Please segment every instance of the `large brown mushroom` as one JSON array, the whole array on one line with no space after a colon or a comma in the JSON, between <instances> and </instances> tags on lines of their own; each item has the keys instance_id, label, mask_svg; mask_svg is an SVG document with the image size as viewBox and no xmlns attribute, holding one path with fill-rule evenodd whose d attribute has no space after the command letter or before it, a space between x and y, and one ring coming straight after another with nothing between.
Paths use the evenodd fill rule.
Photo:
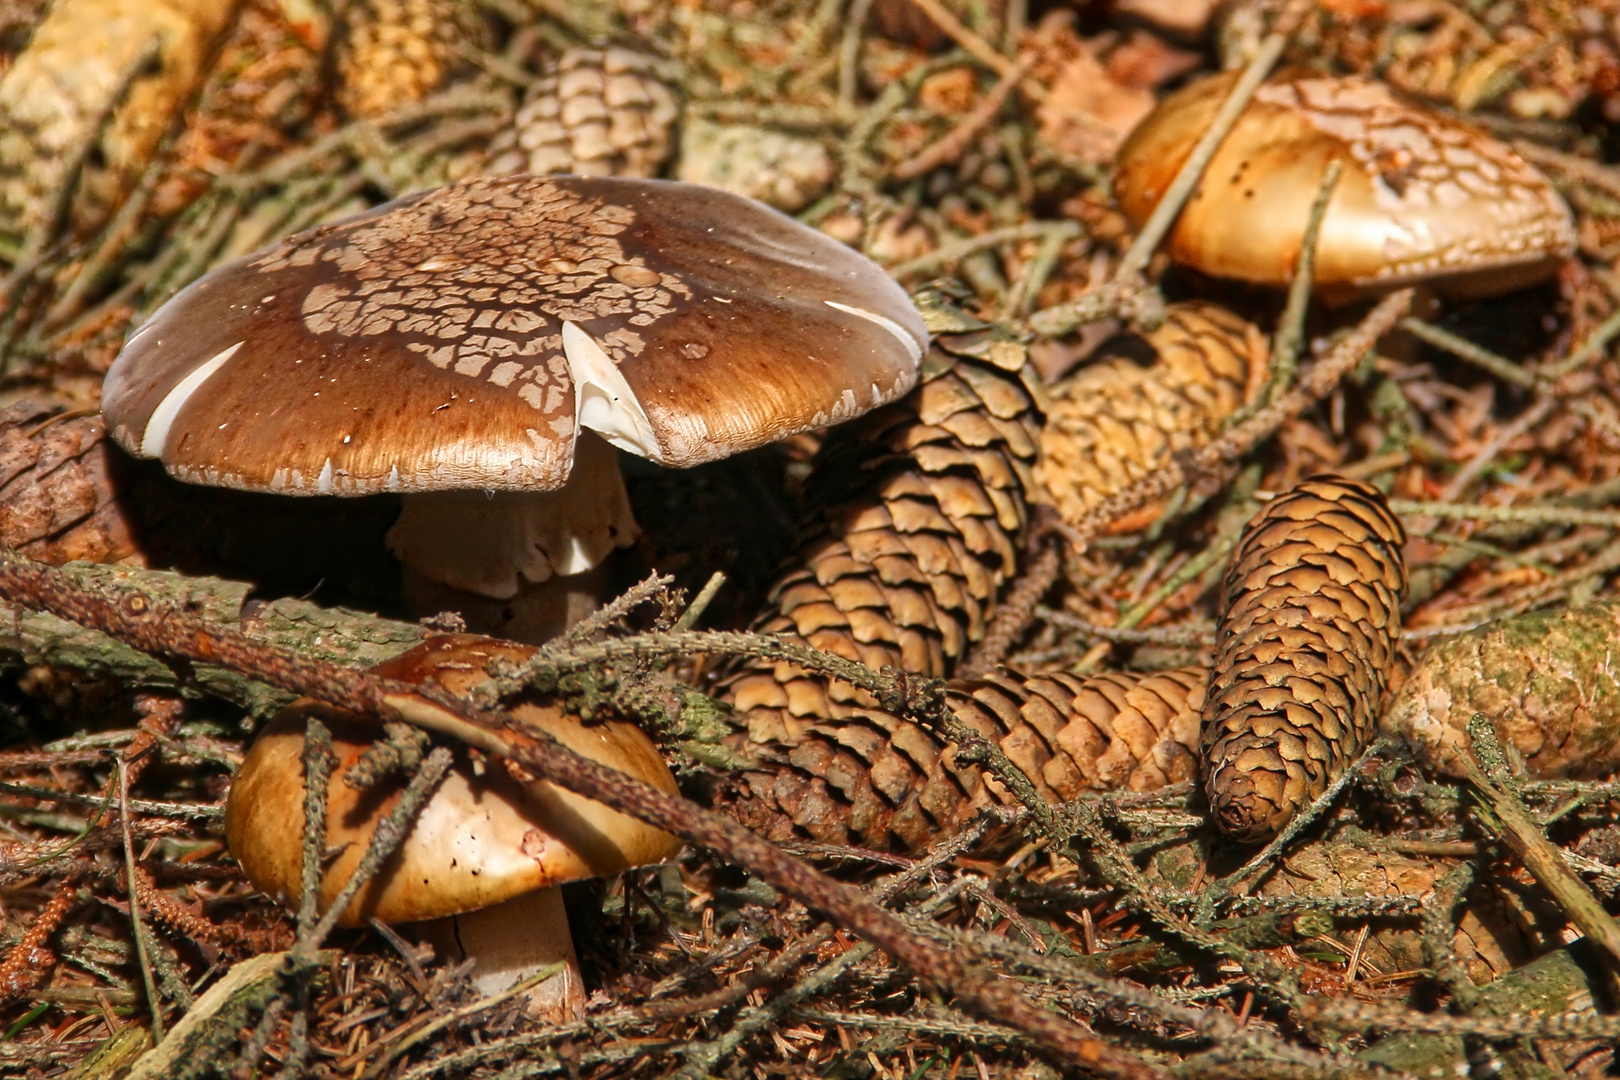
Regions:
<instances>
[{"instance_id":1,"label":"large brown mushroom","mask_svg":"<svg viewBox=\"0 0 1620 1080\"><path fill-rule=\"evenodd\" d=\"M1214 156L1166 241L1173 259L1211 275L1273 285L1287 284L1294 274L1314 199L1330 162L1338 159L1344 168L1323 219L1316 252L1313 282L1319 293L1342 296L1432 280L1454 295L1490 295L1544 280L1575 250L1575 231L1569 210L1548 180L1509 147L1470 126L1402 100L1384 84L1363 78L1291 74L1262 86ZM1114 188L1121 209L1135 226L1145 222L1232 88L1238 72L1204 79L1169 97L1133 131L1119 152Z\"/></svg>"},{"instance_id":2,"label":"large brown mushroom","mask_svg":"<svg viewBox=\"0 0 1620 1080\"><path fill-rule=\"evenodd\" d=\"M424 609L465 606L435 587L489 599L496 610L537 584L588 571L637 533L611 447L675 468L696 465L855 416L902 395L913 385L928 336L900 286L863 256L767 207L715 189L664 181L566 177L478 178L407 197L360 216L314 229L216 270L181 292L133 334L107 375L102 402L113 437L130 453L159 460L181 481L295 495L405 494L404 510L389 538ZM553 609L542 614L485 620L506 636L544 637L560 628Z\"/></svg>"},{"instance_id":3,"label":"large brown mushroom","mask_svg":"<svg viewBox=\"0 0 1620 1080\"><path fill-rule=\"evenodd\" d=\"M429 922L423 933L454 959L472 958L474 983L485 993L496 993L520 978L561 961L564 970L528 995L528 1007L553 1020L578 1015L583 1006L583 989L558 885L569 881L610 875L672 857L681 845L675 837L546 781L518 782L496 763L476 762L462 753L422 809L403 844L339 918L344 926L361 926L372 918L389 924ZM321 909L329 908L360 861L378 824L398 799L402 787L396 780L361 789L346 783L344 774L375 741L376 726L351 712L303 698L280 713L257 738L233 783L225 811L228 846L257 888L292 905L301 897L304 802L303 742L307 720L317 718L331 730L338 761L328 785L327 860L320 888ZM676 782L650 739L636 726L620 721L586 724L550 705L519 703L509 711L525 728L549 735L579 753L673 794ZM533 650L469 634L436 637L372 669L378 675L411 683L433 682L457 694L486 678L493 661L523 661Z\"/></svg>"}]
</instances>

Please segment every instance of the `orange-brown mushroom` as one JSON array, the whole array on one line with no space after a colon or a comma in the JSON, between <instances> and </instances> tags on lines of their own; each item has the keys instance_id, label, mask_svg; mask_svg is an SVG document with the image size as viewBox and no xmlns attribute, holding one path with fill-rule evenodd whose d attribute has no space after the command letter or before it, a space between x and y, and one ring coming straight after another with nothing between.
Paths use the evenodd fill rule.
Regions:
<instances>
[{"instance_id":1,"label":"orange-brown mushroom","mask_svg":"<svg viewBox=\"0 0 1620 1080\"><path fill-rule=\"evenodd\" d=\"M132 336L107 375L102 403L114 438L130 453L159 460L181 481L295 495L406 494L405 508L389 542L409 571L430 583L505 602L535 584L588 571L637 531L610 446L674 467L692 466L858 415L905 393L915 381L928 334L903 290L867 258L769 208L716 189L656 180L527 176L474 179L404 198L369 213L304 233L216 270L177 295ZM490 628L539 638L549 631L504 625ZM420 606L435 611L448 606L432 596Z\"/></svg>"},{"instance_id":2,"label":"orange-brown mushroom","mask_svg":"<svg viewBox=\"0 0 1620 1080\"><path fill-rule=\"evenodd\" d=\"M1312 279L1319 293L1332 297L1432 280L1453 295L1491 295L1546 279L1575 249L1572 214L1548 180L1506 145L1474 128L1403 100L1383 84L1360 77L1334 78L1292 73L1261 87L1215 155L1166 240L1173 259L1211 275L1278 286L1292 280L1313 202L1329 163L1338 159L1344 168L1322 221ZM1132 132L1119 154L1114 186L1119 206L1136 226L1147 219L1234 85L1236 72L1204 79L1169 97Z\"/></svg>"},{"instance_id":3,"label":"orange-brown mushroom","mask_svg":"<svg viewBox=\"0 0 1620 1080\"><path fill-rule=\"evenodd\" d=\"M426 934L454 957L474 960L473 980L483 992L492 994L553 963L565 964L560 976L542 983L528 998L530 1008L554 1019L579 1015L584 994L558 884L613 874L672 857L681 845L674 836L545 781L520 783L498 765L461 754L423 807L402 845L339 918L343 925L364 925L371 917L388 924L433 921ZM343 774L376 739L376 725L347 711L304 698L283 710L257 739L233 782L226 810L226 839L249 879L262 891L294 905L301 895L304 800L303 740L307 719L317 718L331 730L338 761L328 786L326 849L335 853L325 867L320 890L322 908L329 906L357 867L378 824L398 799L402 786L392 781L362 790L347 785ZM550 705L519 703L509 711L524 726L551 736L578 753L674 794L675 780L651 741L637 726L621 721L587 724ZM521 661L533 652L523 646L468 635L435 637L372 670L378 675L413 683L433 682L457 694L486 677L494 660Z\"/></svg>"}]
</instances>

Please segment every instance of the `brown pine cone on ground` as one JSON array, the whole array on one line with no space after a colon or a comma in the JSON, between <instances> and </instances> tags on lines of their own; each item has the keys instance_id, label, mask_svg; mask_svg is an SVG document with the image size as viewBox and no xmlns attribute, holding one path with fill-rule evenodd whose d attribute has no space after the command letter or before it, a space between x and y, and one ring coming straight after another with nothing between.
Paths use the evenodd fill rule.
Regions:
<instances>
[{"instance_id":1,"label":"brown pine cone on ground","mask_svg":"<svg viewBox=\"0 0 1620 1080\"><path fill-rule=\"evenodd\" d=\"M885 849L917 849L965 823L981 806L1012 803L1012 797L977 765L956 762L956 747L913 723L876 710L860 710L838 720L810 724L792 744L750 748L763 758L761 767L731 775L716 799L729 813L775 841L807 837L826 843ZM1031 676L1000 669L981 679L953 681L947 688L947 707L965 724L999 747L1049 801L1071 800L1089 788L1148 790L1195 778L1199 715L1206 672L1200 667L1153 673L1111 673L1084 678L1058 673Z\"/></svg>"},{"instance_id":2,"label":"brown pine cone on ground","mask_svg":"<svg viewBox=\"0 0 1620 1080\"><path fill-rule=\"evenodd\" d=\"M1406 576L1401 549L1406 534L1378 491L1364 483L1333 476L1315 476L1267 504L1245 529L1225 579L1223 611L1217 631L1217 654L1205 703L1202 742L1206 790L1216 822L1230 836L1250 843L1269 839L1345 770L1371 739L1379 715L1397 640Z\"/></svg>"},{"instance_id":3,"label":"brown pine cone on ground","mask_svg":"<svg viewBox=\"0 0 1620 1080\"><path fill-rule=\"evenodd\" d=\"M572 48L563 53L554 71L533 85L509 128L491 143L491 161L484 171L491 175L568 173L588 176L657 177L672 153L679 108L676 88L660 73L657 57L615 45L606 49Z\"/></svg>"},{"instance_id":4,"label":"brown pine cone on ground","mask_svg":"<svg viewBox=\"0 0 1620 1080\"><path fill-rule=\"evenodd\" d=\"M1265 339L1254 325L1213 304L1195 301L1170 305L1163 325L1150 333L1121 335L1104 344L1095 359L1055 389L1048 422L1041 435L1037 479L1065 522L1077 523L1100 503L1169 463L1174 454L1199 449L1217 437L1225 420L1254 398L1264 381L1268 352Z\"/></svg>"},{"instance_id":5,"label":"brown pine cone on ground","mask_svg":"<svg viewBox=\"0 0 1620 1080\"><path fill-rule=\"evenodd\" d=\"M904 399L836 430L822 449L806 490L817 518L791 569L779 580L755 629L797 636L813 646L877 668L888 666L927 676L947 676L970 643L980 637L1001 585L1017 573L1033 482L1031 471L1042 414L1043 390L1020 344L992 328L955 313L929 327L937 335L919 386ZM794 741L806 722L869 706L849 686L806 675L788 663L758 663L727 675L720 692L747 718L750 736L755 742Z\"/></svg>"},{"instance_id":6,"label":"brown pine cone on ground","mask_svg":"<svg viewBox=\"0 0 1620 1080\"><path fill-rule=\"evenodd\" d=\"M381 117L407 104L421 100L446 83L459 62L458 47L467 37L455 0L348 0L339 26L335 52L337 100L347 114L358 118Z\"/></svg>"},{"instance_id":7,"label":"brown pine cone on ground","mask_svg":"<svg viewBox=\"0 0 1620 1080\"><path fill-rule=\"evenodd\" d=\"M0 544L51 565L76 560L144 565L145 559L136 547L132 524L118 496L124 487L123 470L108 439L100 416L69 412L58 413L27 399L0 411Z\"/></svg>"}]
</instances>

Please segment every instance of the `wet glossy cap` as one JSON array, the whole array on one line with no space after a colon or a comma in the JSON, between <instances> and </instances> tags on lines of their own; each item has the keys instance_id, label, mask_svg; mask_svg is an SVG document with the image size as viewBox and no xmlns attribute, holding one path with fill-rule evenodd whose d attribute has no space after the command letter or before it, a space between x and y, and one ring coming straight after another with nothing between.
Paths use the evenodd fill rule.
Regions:
<instances>
[{"instance_id":1,"label":"wet glossy cap","mask_svg":"<svg viewBox=\"0 0 1620 1080\"><path fill-rule=\"evenodd\" d=\"M369 916L391 923L430 919L485 907L527 892L573 880L607 875L671 858L681 845L672 835L544 781L518 783L496 762L479 770L461 753L392 859L343 914L344 925L362 925ZM248 877L260 890L294 904L301 893L304 775L302 756L305 721L313 714L331 729L338 759L329 784L327 847L341 851L329 863L321 887L323 908L331 903L356 868L379 822L396 802L402 785L392 780L364 793L348 786L341 777L380 733L379 726L343 710L303 698L280 713L257 739L233 782L226 810L226 840ZM549 705L519 704L510 711L528 727L545 732L575 751L674 795L676 782L650 739L631 723L615 722L587 725ZM522 646L466 634L434 638L372 669L376 674L413 683L433 681L456 693L487 677L488 665L496 659L522 661L535 651Z\"/></svg>"},{"instance_id":2,"label":"wet glossy cap","mask_svg":"<svg viewBox=\"0 0 1620 1080\"><path fill-rule=\"evenodd\" d=\"M177 479L252 490L346 495L464 488L538 490L560 487L569 474L578 427L591 428L622 449L677 468L698 464L855 416L902 395L913 385L928 335L901 287L864 256L760 204L699 185L625 178L523 177L473 179L401 199L355 218L318 228L218 269L179 293L132 336L108 373L102 402L111 432L134 455L161 459Z\"/></svg>"},{"instance_id":3,"label":"wet glossy cap","mask_svg":"<svg viewBox=\"0 0 1620 1080\"><path fill-rule=\"evenodd\" d=\"M1473 128L1401 100L1386 86L1364 78L1284 77L1262 87L1222 145L1166 241L1172 258L1208 274L1278 285L1291 280L1313 202L1329 162L1341 160L1343 172L1327 209L1318 243L1314 282L1320 291L1342 293L1443 279L1448 291L1478 296L1507 291L1547 278L1575 250L1575 231L1569 210L1547 179L1504 144ZM1204 79L1167 98L1131 135L1119 153L1114 192L1121 208L1135 225L1146 220L1232 87L1236 72Z\"/></svg>"}]
</instances>

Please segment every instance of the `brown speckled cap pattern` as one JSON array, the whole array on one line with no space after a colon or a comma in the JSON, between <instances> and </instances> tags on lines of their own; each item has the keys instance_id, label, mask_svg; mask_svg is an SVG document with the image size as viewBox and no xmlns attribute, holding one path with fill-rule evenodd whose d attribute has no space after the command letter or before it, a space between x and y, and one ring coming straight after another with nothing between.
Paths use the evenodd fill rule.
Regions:
<instances>
[{"instance_id":1,"label":"brown speckled cap pattern","mask_svg":"<svg viewBox=\"0 0 1620 1080\"><path fill-rule=\"evenodd\" d=\"M180 480L293 494L356 494L472 488L530 490L559 487L569 474L578 426L593 428L618 447L672 466L695 465L859 414L902 395L913 385L927 334L904 292L874 264L844 246L762 205L717 190L670 182L578 177L479 178L405 198L350 220L315 229L218 269L177 295L131 338L106 378L103 403L109 426L126 450L162 460Z\"/></svg>"},{"instance_id":2,"label":"brown speckled cap pattern","mask_svg":"<svg viewBox=\"0 0 1620 1080\"><path fill-rule=\"evenodd\" d=\"M1386 287L1439 278L1472 277L1479 293L1503 291L1548 277L1576 247L1572 215L1550 182L1508 146L1473 127L1403 100L1383 84L1357 77L1329 78L1289 73L1262 87L1216 154L1167 241L1171 257L1211 274L1273 284L1290 281L1316 192L1330 161L1341 160L1344 168L1322 224L1315 273L1317 286ZM1120 151L1114 191L1127 217L1136 224L1146 220L1234 84L1236 72L1199 81L1169 97L1135 130Z\"/></svg>"}]
</instances>

